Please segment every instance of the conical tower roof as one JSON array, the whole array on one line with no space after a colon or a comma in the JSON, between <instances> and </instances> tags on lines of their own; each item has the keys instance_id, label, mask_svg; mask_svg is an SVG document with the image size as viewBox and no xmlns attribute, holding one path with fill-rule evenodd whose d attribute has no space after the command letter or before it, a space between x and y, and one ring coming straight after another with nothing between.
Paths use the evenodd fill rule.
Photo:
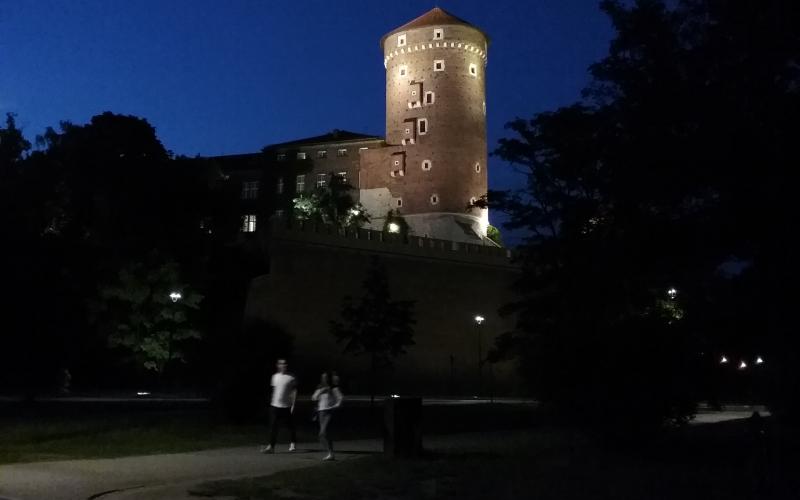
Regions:
<instances>
[{"instance_id":1,"label":"conical tower roof","mask_svg":"<svg viewBox=\"0 0 800 500\"><path fill-rule=\"evenodd\" d=\"M430 26L455 25L467 26L475 29L479 31L489 40L489 38L483 30L460 18L438 7L436 7L407 23L399 27L392 30L381 38L381 47L386 38L396 33L418 28Z\"/></svg>"}]
</instances>

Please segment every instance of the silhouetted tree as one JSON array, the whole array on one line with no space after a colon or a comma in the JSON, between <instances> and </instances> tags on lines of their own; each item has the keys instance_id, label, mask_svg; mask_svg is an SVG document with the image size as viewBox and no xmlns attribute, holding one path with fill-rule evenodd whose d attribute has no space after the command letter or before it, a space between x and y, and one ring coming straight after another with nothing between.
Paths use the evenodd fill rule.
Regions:
<instances>
[{"instance_id":1,"label":"silhouetted tree","mask_svg":"<svg viewBox=\"0 0 800 500\"><path fill-rule=\"evenodd\" d=\"M369 381L371 404L374 404L374 397L376 390L375 381L379 371L392 366L394 358L405 352L405 348L414 344L413 338L415 321L414 316L414 301L403 300L397 301L391 299L387 274L384 265L376 256L371 263L366 277L363 283L364 295L358 303L353 303L352 297L345 297L341 312L341 321L331 321L331 331L338 341L345 343L344 352L357 355L366 354L370 359Z\"/></svg>"},{"instance_id":2,"label":"silhouetted tree","mask_svg":"<svg viewBox=\"0 0 800 500\"><path fill-rule=\"evenodd\" d=\"M508 308L519 313L519 329L500 338L499 350L519 357L539 395L594 419L623 423L629 415L638 424L657 424L664 416L682 420L691 415L700 365L709 363L732 336L759 336L767 329L787 343L791 307L785 299L798 269L787 249L793 247L790 221L798 218L791 190L798 161L796 114L800 105L800 42L797 13L789 1L749 3L682 0L671 10L658 0L642 0L628 6L614 0L601 2L617 32L608 56L591 67L592 80L581 103L508 124L516 137L501 140L495 154L525 171L528 185L516 193L492 193L491 201L511 214L511 228L524 228L530 233L520 252L525 274L516 286L521 299ZM731 323L707 317L724 309L711 304L725 296L718 293L738 279L724 276L719 268L736 259L765 277L750 290L757 296L780 295L764 313L762 330L747 332L727 330Z\"/></svg>"}]
</instances>

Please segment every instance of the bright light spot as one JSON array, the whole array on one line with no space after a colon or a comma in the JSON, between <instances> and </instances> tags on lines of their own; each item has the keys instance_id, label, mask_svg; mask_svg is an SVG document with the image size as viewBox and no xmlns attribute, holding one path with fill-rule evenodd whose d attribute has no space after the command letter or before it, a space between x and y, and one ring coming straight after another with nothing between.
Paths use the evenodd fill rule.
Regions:
<instances>
[{"instance_id":1,"label":"bright light spot","mask_svg":"<svg viewBox=\"0 0 800 500\"><path fill-rule=\"evenodd\" d=\"M747 367L747 365L745 361L741 361L739 367L737 367L741 370L742 369L746 369Z\"/></svg>"},{"instance_id":2,"label":"bright light spot","mask_svg":"<svg viewBox=\"0 0 800 500\"><path fill-rule=\"evenodd\" d=\"M176 302L182 298L182 294L179 292L173 292L169 294L170 299L174 302Z\"/></svg>"},{"instance_id":3,"label":"bright light spot","mask_svg":"<svg viewBox=\"0 0 800 500\"><path fill-rule=\"evenodd\" d=\"M394 398L398 398L401 397L397 394L393 394L389 397Z\"/></svg>"},{"instance_id":4,"label":"bright light spot","mask_svg":"<svg viewBox=\"0 0 800 500\"><path fill-rule=\"evenodd\" d=\"M728 363L728 360L724 354L721 358L720 362L721 364L725 364Z\"/></svg>"},{"instance_id":5,"label":"bright light spot","mask_svg":"<svg viewBox=\"0 0 800 500\"><path fill-rule=\"evenodd\" d=\"M399 224L392 222L388 224L388 231L391 233L398 233L400 232L400 228Z\"/></svg>"},{"instance_id":6,"label":"bright light spot","mask_svg":"<svg viewBox=\"0 0 800 500\"><path fill-rule=\"evenodd\" d=\"M142 391L136 392L137 396L146 396L150 395L150 392Z\"/></svg>"},{"instance_id":7,"label":"bright light spot","mask_svg":"<svg viewBox=\"0 0 800 500\"><path fill-rule=\"evenodd\" d=\"M480 325L485 319L484 317L480 315L476 315L474 318L475 322Z\"/></svg>"},{"instance_id":8,"label":"bright light spot","mask_svg":"<svg viewBox=\"0 0 800 500\"><path fill-rule=\"evenodd\" d=\"M352 216L357 216L361 213L359 209L355 208L351 208L349 211Z\"/></svg>"},{"instance_id":9,"label":"bright light spot","mask_svg":"<svg viewBox=\"0 0 800 500\"><path fill-rule=\"evenodd\" d=\"M758 356L755 361L756 364L763 364L764 362L761 356Z\"/></svg>"},{"instance_id":10,"label":"bright light spot","mask_svg":"<svg viewBox=\"0 0 800 500\"><path fill-rule=\"evenodd\" d=\"M672 287L667 290L667 295L668 295L670 299L674 299L677 296L678 292L676 288Z\"/></svg>"}]
</instances>

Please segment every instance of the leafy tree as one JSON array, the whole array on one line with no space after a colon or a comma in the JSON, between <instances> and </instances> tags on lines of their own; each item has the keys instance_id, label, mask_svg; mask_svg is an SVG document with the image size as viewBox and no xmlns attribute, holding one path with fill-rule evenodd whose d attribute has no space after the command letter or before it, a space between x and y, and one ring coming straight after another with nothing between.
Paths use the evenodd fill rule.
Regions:
<instances>
[{"instance_id":1,"label":"leafy tree","mask_svg":"<svg viewBox=\"0 0 800 500\"><path fill-rule=\"evenodd\" d=\"M357 228L370 221L369 215L361 204L354 201L349 192L354 189L341 175L331 174L325 187L317 187L310 195L302 194L293 200L295 217L300 219L333 224L339 228Z\"/></svg>"},{"instance_id":2,"label":"leafy tree","mask_svg":"<svg viewBox=\"0 0 800 500\"><path fill-rule=\"evenodd\" d=\"M129 352L140 366L162 375L170 362L174 360L185 362L184 348L188 339L201 339L201 334L194 326L191 312L199 309L203 296L181 281L178 265L172 261L157 266L139 261L126 266L119 271L117 280L100 288L98 307L105 323L110 329L108 340L110 346L121 348Z\"/></svg>"},{"instance_id":3,"label":"leafy tree","mask_svg":"<svg viewBox=\"0 0 800 500\"><path fill-rule=\"evenodd\" d=\"M373 257L367 275L363 283L364 295L358 303L354 303L351 297L345 297L341 312L341 321L331 321L331 331L338 341L345 343L344 352L357 355L366 354L370 359L370 368L369 375L371 404L374 404L375 381L379 371L391 367L394 359L405 352L406 347L414 344L413 338L415 321L414 316L414 301L395 301L391 299L387 274L384 266L378 258Z\"/></svg>"},{"instance_id":4,"label":"leafy tree","mask_svg":"<svg viewBox=\"0 0 800 500\"><path fill-rule=\"evenodd\" d=\"M760 290L751 289L755 296L788 289L798 267L787 257L792 238L787 230L798 213L787 187L798 158L796 113L800 104L800 38L794 28L798 15L787 2L744 3L683 0L670 10L661 1L641 0L631 5L606 0L601 5L618 31L607 57L591 67L592 80L582 102L507 125L515 136L501 140L495 154L522 169L528 177L524 190L492 194L492 203L510 213L510 227L529 231L521 251L524 273L516 288L521 299L508 307L519 313L518 329L501 337L498 349L519 358L539 396L604 422L656 425L666 416L681 421L692 414L702 357L725 348L731 337L748 334L721 328L722 320L707 317L722 310L712 305L735 280L722 275L719 268L734 257L764 271ZM780 298L765 312L773 332L788 332L790 306ZM673 286L679 293L673 298L665 295Z\"/></svg>"},{"instance_id":5,"label":"leafy tree","mask_svg":"<svg viewBox=\"0 0 800 500\"><path fill-rule=\"evenodd\" d=\"M24 153L30 149L31 145L24 137L21 130L16 127L15 113L6 113L6 128L0 128L0 175L6 175L11 167L23 159Z\"/></svg>"}]
</instances>

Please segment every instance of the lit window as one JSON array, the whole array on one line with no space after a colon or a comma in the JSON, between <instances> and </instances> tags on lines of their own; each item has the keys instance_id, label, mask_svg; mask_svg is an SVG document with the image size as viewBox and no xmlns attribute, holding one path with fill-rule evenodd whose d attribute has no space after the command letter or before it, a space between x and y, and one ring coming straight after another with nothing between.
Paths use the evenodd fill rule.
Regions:
<instances>
[{"instance_id":1,"label":"lit window","mask_svg":"<svg viewBox=\"0 0 800 500\"><path fill-rule=\"evenodd\" d=\"M281 153L277 154L277 159L278 161L282 161L286 160L286 154L284 153Z\"/></svg>"},{"instance_id":2,"label":"lit window","mask_svg":"<svg viewBox=\"0 0 800 500\"><path fill-rule=\"evenodd\" d=\"M345 171L341 171L343 172L338 172L336 175L341 179L343 183L347 183L347 172Z\"/></svg>"},{"instance_id":3,"label":"lit window","mask_svg":"<svg viewBox=\"0 0 800 500\"><path fill-rule=\"evenodd\" d=\"M427 171L431 170L432 164L431 160L427 160L427 159L422 161L421 167L423 171Z\"/></svg>"},{"instance_id":4,"label":"lit window","mask_svg":"<svg viewBox=\"0 0 800 500\"><path fill-rule=\"evenodd\" d=\"M253 214L243 215L242 222L242 232L250 233L255 232L256 228L256 215Z\"/></svg>"},{"instance_id":5,"label":"lit window","mask_svg":"<svg viewBox=\"0 0 800 500\"><path fill-rule=\"evenodd\" d=\"M317 153L317 157L318 159L322 159L327 158L327 150L318 150Z\"/></svg>"},{"instance_id":6,"label":"lit window","mask_svg":"<svg viewBox=\"0 0 800 500\"><path fill-rule=\"evenodd\" d=\"M416 96L417 95L417 91L416 90L412 90L411 93L412 96Z\"/></svg>"},{"instance_id":7,"label":"lit window","mask_svg":"<svg viewBox=\"0 0 800 500\"><path fill-rule=\"evenodd\" d=\"M403 206L403 202L402 198L398 198L396 201L396 205L397 207L401 207Z\"/></svg>"},{"instance_id":8,"label":"lit window","mask_svg":"<svg viewBox=\"0 0 800 500\"><path fill-rule=\"evenodd\" d=\"M241 199L255 199L258 197L259 181L247 181L242 183L242 188Z\"/></svg>"},{"instance_id":9,"label":"lit window","mask_svg":"<svg viewBox=\"0 0 800 500\"><path fill-rule=\"evenodd\" d=\"M469 72L471 76L477 76L477 66L475 63L471 63L469 66Z\"/></svg>"},{"instance_id":10,"label":"lit window","mask_svg":"<svg viewBox=\"0 0 800 500\"><path fill-rule=\"evenodd\" d=\"M478 173L481 171L481 166L479 162L478 161L475 165L475 172Z\"/></svg>"},{"instance_id":11,"label":"lit window","mask_svg":"<svg viewBox=\"0 0 800 500\"><path fill-rule=\"evenodd\" d=\"M436 205L439 203L439 199L437 194L432 194L430 197L430 202L432 205Z\"/></svg>"},{"instance_id":12,"label":"lit window","mask_svg":"<svg viewBox=\"0 0 800 500\"><path fill-rule=\"evenodd\" d=\"M394 159L394 166L398 166L400 165L400 161L396 159L395 161Z\"/></svg>"},{"instance_id":13,"label":"lit window","mask_svg":"<svg viewBox=\"0 0 800 500\"><path fill-rule=\"evenodd\" d=\"M444 71L445 67L445 61L443 60L435 60L434 63L434 71Z\"/></svg>"},{"instance_id":14,"label":"lit window","mask_svg":"<svg viewBox=\"0 0 800 500\"><path fill-rule=\"evenodd\" d=\"M405 134L410 134L411 131L410 128L406 128L405 130Z\"/></svg>"},{"instance_id":15,"label":"lit window","mask_svg":"<svg viewBox=\"0 0 800 500\"><path fill-rule=\"evenodd\" d=\"M282 177L277 178L276 191L277 194L282 194L284 190L284 181Z\"/></svg>"},{"instance_id":16,"label":"lit window","mask_svg":"<svg viewBox=\"0 0 800 500\"><path fill-rule=\"evenodd\" d=\"M324 188L326 186L327 182L327 175L323 173L319 174L317 174L317 176L316 187L320 188Z\"/></svg>"},{"instance_id":17,"label":"lit window","mask_svg":"<svg viewBox=\"0 0 800 500\"><path fill-rule=\"evenodd\" d=\"M305 152L298 152L296 156L297 159L300 160L305 160L307 156Z\"/></svg>"},{"instance_id":18,"label":"lit window","mask_svg":"<svg viewBox=\"0 0 800 500\"><path fill-rule=\"evenodd\" d=\"M426 105L430 105L434 103L435 101L435 96L434 92L430 91L427 91L425 95L425 103Z\"/></svg>"},{"instance_id":19,"label":"lit window","mask_svg":"<svg viewBox=\"0 0 800 500\"><path fill-rule=\"evenodd\" d=\"M400 47L405 46L406 44L406 34L402 34L397 36L397 46Z\"/></svg>"},{"instance_id":20,"label":"lit window","mask_svg":"<svg viewBox=\"0 0 800 500\"><path fill-rule=\"evenodd\" d=\"M403 65L399 67L399 76L403 77L407 75L407 66Z\"/></svg>"},{"instance_id":21,"label":"lit window","mask_svg":"<svg viewBox=\"0 0 800 500\"><path fill-rule=\"evenodd\" d=\"M433 38L435 40L439 40L443 39L443 29L441 28L436 28L434 29Z\"/></svg>"},{"instance_id":22,"label":"lit window","mask_svg":"<svg viewBox=\"0 0 800 500\"><path fill-rule=\"evenodd\" d=\"M427 119L421 117L418 121L418 132L420 135L424 135L428 132Z\"/></svg>"},{"instance_id":23,"label":"lit window","mask_svg":"<svg viewBox=\"0 0 800 500\"><path fill-rule=\"evenodd\" d=\"M343 157L347 156L347 148L337 149L337 157Z\"/></svg>"},{"instance_id":24,"label":"lit window","mask_svg":"<svg viewBox=\"0 0 800 500\"><path fill-rule=\"evenodd\" d=\"M364 151L370 149L367 147L360 147L359 150L359 154L360 154Z\"/></svg>"},{"instance_id":25,"label":"lit window","mask_svg":"<svg viewBox=\"0 0 800 500\"><path fill-rule=\"evenodd\" d=\"M305 191L305 174L301 174L296 176L296 192L300 193L301 192Z\"/></svg>"}]
</instances>

